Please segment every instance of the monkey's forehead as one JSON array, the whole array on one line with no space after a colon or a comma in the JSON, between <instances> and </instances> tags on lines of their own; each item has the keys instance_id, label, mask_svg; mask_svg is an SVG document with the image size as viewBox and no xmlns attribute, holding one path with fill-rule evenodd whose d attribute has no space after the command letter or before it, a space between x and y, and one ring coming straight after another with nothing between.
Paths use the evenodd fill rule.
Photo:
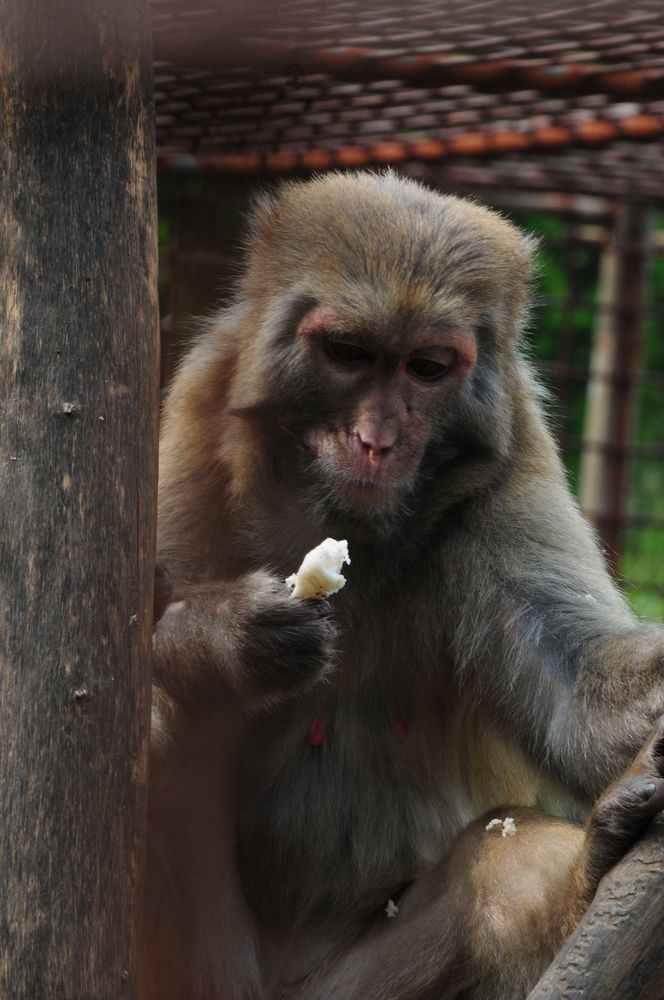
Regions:
<instances>
[{"instance_id":1,"label":"monkey's forehead","mask_svg":"<svg viewBox=\"0 0 664 1000\"><path fill-rule=\"evenodd\" d=\"M521 298L530 267L531 241L498 214L476 204L430 190L393 174L330 175L307 182L286 184L275 199L258 206L254 222L256 239L253 266L263 281L273 278L276 284L310 280L313 295L320 296L314 285L323 288L353 309L376 293L383 307L418 309L437 300L449 310L465 300L479 306L485 298Z\"/></svg>"}]
</instances>

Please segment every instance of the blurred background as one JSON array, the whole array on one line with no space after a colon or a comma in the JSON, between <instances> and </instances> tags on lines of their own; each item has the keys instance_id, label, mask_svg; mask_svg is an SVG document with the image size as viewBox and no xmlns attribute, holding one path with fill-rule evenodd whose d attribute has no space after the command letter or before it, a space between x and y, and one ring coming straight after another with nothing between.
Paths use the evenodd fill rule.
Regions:
<instances>
[{"instance_id":1,"label":"blurred background","mask_svg":"<svg viewBox=\"0 0 664 1000\"><path fill-rule=\"evenodd\" d=\"M160 283L163 384L195 329L194 319L226 302L242 255L243 223L252 195L285 179L330 170L390 167L442 191L469 196L495 208L540 237L539 272L529 336L529 352L551 394L550 419L565 454L570 484L602 537L607 556L635 608L643 617L664 619L664 4L659 0L568 2L497 0L392 3L388 0L244 0L152 0L160 206Z\"/></svg>"}]
</instances>

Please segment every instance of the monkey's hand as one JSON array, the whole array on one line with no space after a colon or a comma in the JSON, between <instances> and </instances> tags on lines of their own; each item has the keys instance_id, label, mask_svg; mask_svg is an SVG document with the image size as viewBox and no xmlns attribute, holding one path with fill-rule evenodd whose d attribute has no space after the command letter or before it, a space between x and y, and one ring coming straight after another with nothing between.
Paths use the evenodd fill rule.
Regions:
<instances>
[{"instance_id":1,"label":"monkey's hand","mask_svg":"<svg viewBox=\"0 0 664 1000\"><path fill-rule=\"evenodd\" d=\"M333 669L335 629L329 617L329 605L325 602L293 598L284 582L264 572L255 572L232 582L207 585L185 593L182 599L170 604L156 627L153 640L153 658L155 681L177 700L211 696L217 688L236 696L241 704L251 710L269 706L306 690L322 680Z\"/></svg>"},{"instance_id":2,"label":"monkey's hand","mask_svg":"<svg viewBox=\"0 0 664 1000\"><path fill-rule=\"evenodd\" d=\"M155 628L165 611L173 596L173 587L171 579L163 561L158 556L155 562L154 594L153 596L153 628Z\"/></svg>"},{"instance_id":3,"label":"monkey's hand","mask_svg":"<svg viewBox=\"0 0 664 1000\"><path fill-rule=\"evenodd\" d=\"M660 718L654 730L637 756L626 772L605 791L595 805L586 828L587 836L583 860L586 894L591 898L602 875L623 856L656 814L664 810L664 718Z\"/></svg>"}]
</instances>

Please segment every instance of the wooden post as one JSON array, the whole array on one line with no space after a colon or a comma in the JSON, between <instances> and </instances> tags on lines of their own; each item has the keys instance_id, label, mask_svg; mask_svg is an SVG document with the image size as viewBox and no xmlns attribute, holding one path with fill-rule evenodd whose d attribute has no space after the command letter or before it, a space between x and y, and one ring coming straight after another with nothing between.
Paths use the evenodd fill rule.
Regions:
<instances>
[{"instance_id":1,"label":"wooden post","mask_svg":"<svg viewBox=\"0 0 664 1000\"><path fill-rule=\"evenodd\" d=\"M646 836L630 852L624 860L605 876L587 913L556 959L530 994L528 1000L566 1000L573 997L579 1000L632 1000L660 1000L664 994L664 905L664 819L659 818Z\"/></svg>"},{"instance_id":2,"label":"wooden post","mask_svg":"<svg viewBox=\"0 0 664 1000\"><path fill-rule=\"evenodd\" d=\"M630 458L630 448L633 443L637 396L637 383L653 235L652 210L645 206L623 205L618 215L613 236L603 253L600 271L599 310L595 331L587 393L585 422L580 477L580 498L583 511L597 523L608 549L607 554L614 571L618 570L624 544Z\"/></svg>"},{"instance_id":3,"label":"wooden post","mask_svg":"<svg viewBox=\"0 0 664 1000\"><path fill-rule=\"evenodd\" d=\"M137 948L144 841L150 645L156 491L158 379L155 164L148 0L0 0L0 179L0 772L3 781L0 820L0 996L18 1000L112 1000L138 996Z\"/></svg>"},{"instance_id":4,"label":"wooden post","mask_svg":"<svg viewBox=\"0 0 664 1000\"><path fill-rule=\"evenodd\" d=\"M611 444L613 387L612 380L615 376L618 332L615 313L618 288L618 269L619 249L615 231L603 247L600 259L598 287L598 299L586 395L585 416L581 457L579 490L581 506L588 517L595 518L605 513L608 501L609 459L607 448Z\"/></svg>"}]
</instances>

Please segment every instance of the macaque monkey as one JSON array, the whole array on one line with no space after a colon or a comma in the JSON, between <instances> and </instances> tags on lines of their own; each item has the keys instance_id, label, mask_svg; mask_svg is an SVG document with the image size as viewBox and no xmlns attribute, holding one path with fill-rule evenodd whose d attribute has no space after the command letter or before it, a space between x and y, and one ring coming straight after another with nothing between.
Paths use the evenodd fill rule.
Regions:
<instances>
[{"instance_id":1,"label":"macaque monkey","mask_svg":"<svg viewBox=\"0 0 664 1000\"><path fill-rule=\"evenodd\" d=\"M664 803L664 640L661 628L636 622L605 568L595 537L570 496L560 459L543 417L540 391L521 349L532 247L529 239L485 207L434 193L390 174L328 175L304 184L291 183L256 206L251 244L234 303L212 320L180 366L165 403L161 456L159 553L172 579L172 596L160 576L163 612L154 634L155 695L143 997L155 1000L439 1000L456 996L513 1000L526 995L587 906L599 881ZM327 602L292 598L283 581L326 535L350 542L346 587ZM513 817L517 835L505 836L490 819Z\"/></svg>"}]
</instances>

